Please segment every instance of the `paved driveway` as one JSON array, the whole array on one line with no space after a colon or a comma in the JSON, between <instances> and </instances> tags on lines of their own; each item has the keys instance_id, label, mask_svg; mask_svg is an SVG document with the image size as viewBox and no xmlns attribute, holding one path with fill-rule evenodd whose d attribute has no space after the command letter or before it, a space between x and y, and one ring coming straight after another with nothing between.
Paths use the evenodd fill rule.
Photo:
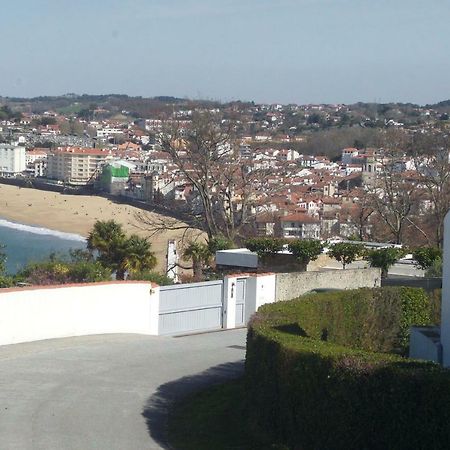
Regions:
<instances>
[{"instance_id":1,"label":"paved driveway","mask_svg":"<svg viewBox=\"0 0 450 450\"><path fill-rule=\"evenodd\" d=\"M79 450L98 449L139 450L165 448L165 423L167 407L174 400L193 390L222 379L236 376L242 372L246 330L242 329L177 338L130 335L109 335L51 340L0 347L0 449Z\"/></svg>"}]
</instances>

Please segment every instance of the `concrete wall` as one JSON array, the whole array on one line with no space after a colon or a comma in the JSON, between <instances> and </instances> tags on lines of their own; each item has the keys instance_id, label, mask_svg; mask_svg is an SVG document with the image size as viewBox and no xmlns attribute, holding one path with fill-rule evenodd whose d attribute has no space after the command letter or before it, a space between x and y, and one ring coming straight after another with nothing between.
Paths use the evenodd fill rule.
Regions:
<instances>
[{"instance_id":1,"label":"concrete wall","mask_svg":"<svg viewBox=\"0 0 450 450\"><path fill-rule=\"evenodd\" d=\"M440 341L440 329L437 327L411 327L409 357L411 358L432 361L438 363L442 363L442 349Z\"/></svg>"},{"instance_id":2,"label":"concrete wall","mask_svg":"<svg viewBox=\"0 0 450 450\"><path fill-rule=\"evenodd\" d=\"M107 282L101 283L6 289L0 290L0 345L11 344L46 339L95 334L116 333L134 333L159 335L160 287L148 282ZM263 304L295 298L313 289L326 288L348 289L352 288L380 286L380 273L378 269L272 274L241 273L225 276L223 288L223 328L232 328L236 327L236 286L239 279L246 278L245 299L245 322ZM178 289L176 284L171 289Z\"/></svg>"},{"instance_id":3,"label":"concrete wall","mask_svg":"<svg viewBox=\"0 0 450 450\"><path fill-rule=\"evenodd\" d=\"M3 289L0 294L0 345L11 344L52 338L109 333L137 333L154 335L158 334L159 287L148 282L112 282L90 284L18 289Z\"/></svg>"},{"instance_id":4,"label":"concrete wall","mask_svg":"<svg viewBox=\"0 0 450 450\"><path fill-rule=\"evenodd\" d=\"M314 289L354 289L364 287L380 287L381 277L380 269L373 268L367 269L358 269L336 270L311 272L289 273L276 274L276 301L281 301L290 300L302 295Z\"/></svg>"},{"instance_id":5,"label":"concrete wall","mask_svg":"<svg viewBox=\"0 0 450 450\"><path fill-rule=\"evenodd\" d=\"M382 286L406 286L410 287L421 288L427 291L431 291L442 288L442 278L424 278L408 277L403 278L386 278L382 279Z\"/></svg>"}]
</instances>

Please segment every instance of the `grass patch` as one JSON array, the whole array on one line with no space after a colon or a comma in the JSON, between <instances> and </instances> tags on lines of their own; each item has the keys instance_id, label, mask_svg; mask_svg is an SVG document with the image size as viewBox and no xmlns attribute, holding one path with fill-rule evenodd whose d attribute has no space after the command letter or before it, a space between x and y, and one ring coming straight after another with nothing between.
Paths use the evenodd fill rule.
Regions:
<instances>
[{"instance_id":1,"label":"grass patch","mask_svg":"<svg viewBox=\"0 0 450 450\"><path fill-rule=\"evenodd\" d=\"M253 442L248 432L244 401L244 378L214 386L186 398L175 405L169 416L168 431L169 442L175 450L259 450L266 447L259 446Z\"/></svg>"}]
</instances>

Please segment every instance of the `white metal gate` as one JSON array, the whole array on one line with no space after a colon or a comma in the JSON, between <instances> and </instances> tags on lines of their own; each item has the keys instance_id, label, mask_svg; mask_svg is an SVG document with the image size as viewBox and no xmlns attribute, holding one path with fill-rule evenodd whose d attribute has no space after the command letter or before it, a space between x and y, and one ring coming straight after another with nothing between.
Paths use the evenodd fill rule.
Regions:
<instances>
[{"instance_id":1,"label":"white metal gate","mask_svg":"<svg viewBox=\"0 0 450 450\"><path fill-rule=\"evenodd\" d=\"M184 284L169 286L161 286L160 291L159 334L176 334L221 328L222 324L223 300L223 280L218 281Z\"/></svg>"}]
</instances>

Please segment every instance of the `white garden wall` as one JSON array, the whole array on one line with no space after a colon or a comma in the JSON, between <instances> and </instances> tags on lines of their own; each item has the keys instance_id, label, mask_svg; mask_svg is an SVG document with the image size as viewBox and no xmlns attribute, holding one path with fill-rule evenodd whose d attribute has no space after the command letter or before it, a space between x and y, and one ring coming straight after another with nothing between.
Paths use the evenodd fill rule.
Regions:
<instances>
[{"instance_id":1,"label":"white garden wall","mask_svg":"<svg viewBox=\"0 0 450 450\"><path fill-rule=\"evenodd\" d=\"M0 345L32 341L51 338L110 333L136 333L158 335L159 287L148 282L111 282L106 283L28 288L3 289L0 294Z\"/></svg>"}]
</instances>

